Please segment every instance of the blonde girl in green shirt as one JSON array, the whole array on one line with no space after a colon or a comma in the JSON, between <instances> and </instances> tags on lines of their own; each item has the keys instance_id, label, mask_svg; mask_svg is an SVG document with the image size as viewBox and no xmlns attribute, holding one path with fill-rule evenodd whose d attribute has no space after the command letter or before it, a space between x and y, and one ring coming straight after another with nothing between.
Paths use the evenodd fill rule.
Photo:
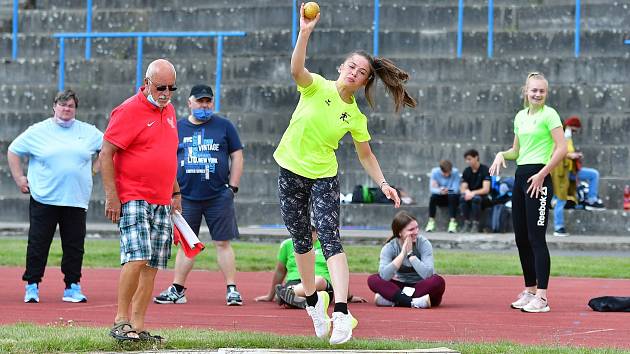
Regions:
<instances>
[{"instance_id":1,"label":"blonde girl in green shirt","mask_svg":"<svg viewBox=\"0 0 630 354\"><path fill-rule=\"evenodd\" d=\"M553 195L550 172L566 155L567 147L559 115L553 108L545 105L548 89L548 82L541 73L530 73L527 77L523 92L525 108L516 115L514 122L514 131L515 135L513 145L509 150L499 152L489 170L491 175L499 175L501 167L506 167L506 160L516 160L517 166L512 196L512 214L515 238L524 277L525 287L511 307L526 312L546 312L550 311L547 299L547 289L550 271L550 257L546 241L546 232L549 214L549 204Z\"/></svg>"},{"instance_id":2,"label":"blonde girl in green shirt","mask_svg":"<svg viewBox=\"0 0 630 354\"><path fill-rule=\"evenodd\" d=\"M409 96L404 85L409 75L398 68L389 60L382 58L375 58L363 51L351 53L338 68L339 75L336 81L330 81L305 69L306 48L310 36L319 20L319 14L311 20L305 18L302 4L299 35L291 59L291 73L300 93L300 99L289 124L273 156L280 167L278 186L282 217L293 240L299 272L307 297L307 311L313 321L316 335L321 338L328 337L331 325L327 309L330 300L327 292L315 292L314 257L310 232L309 208L313 209L315 225L328 266L334 291L335 304L332 316L332 333L329 340L330 344L340 344L348 341L357 322L348 311L347 300L349 274L346 255L343 250L339 236L339 185L335 152L342 137L349 132L352 136L359 159L363 167L397 208L400 204L400 199L395 189L389 186L369 145L370 136L367 129L367 119L358 108L354 94L363 88L368 104L373 107L372 93L376 77L381 79L393 98L397 112L404 106L415 107L417 102Z\"/></svg>"}]
</instances>

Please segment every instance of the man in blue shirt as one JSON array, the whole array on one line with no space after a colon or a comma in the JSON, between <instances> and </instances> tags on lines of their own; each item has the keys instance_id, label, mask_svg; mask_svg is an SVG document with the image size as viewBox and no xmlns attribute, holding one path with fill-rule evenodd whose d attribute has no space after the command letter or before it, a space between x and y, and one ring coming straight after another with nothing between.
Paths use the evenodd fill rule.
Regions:
<instances>
[{"instance_id":1,"label":"man in blue shirt","mask_svg":"<svg viewBox=\"0 0 630 354\"><path fill-rule=\"evenodd\" d=\"M30 222L26 260L26 269L21 279L27 282L24 303L39 303L39 284L43 278L50 248L57 224L59 227L63 254L61 268L66 286L62 300L68 302L86 302L87 298L81 292L80 282L86 231L86 214L92 189L92 176L93 172L92 157L102 148L103 134L94 126L75 119L76 110L78 106L78 98L72 90L66 90L57 94L54 100L52 117L31 126L16 138L9 146L7 156L12 176L21 192L30 194L29 216ZM24 175L21 163L21 157L28 157L28 173Z\"/></svg>"},{"instance_id":2,"label":"man in blue shirt","mask_svg":"<svg viewBox=\"0 0 630 354\"><path fill-rule=\"evenodd\" d=\"M213 113L214 105L212 88L206 85L200 84L191 89L188 105L191 113L187 118L177 121L179 139L177 179L181 190L183 217L198 236L203 215L217 250L217 261L225 279L227 287L226 300L227 305L242 305L242 298L236 287L235 280L236 270L234 253L230 241L238 236L234 202L243 169L243 147L236 129L229 120ZM186 258L181 246L176 257L174 283L153 299L158 304L182 304L187 302L184 285L187 277L194 264L194 259Z\"/></svg>"},{"instance_id":3,"label":"man in blue shirt","mask_svg":"<svg viewBox=\"0 0 630 354\"><path fill-rule=\"evenodd\" d=\"M449 210L450 221L448 227L448 232L453 233L457 231L457 225L456 218L459 201L460 176L458 169L453 167L452 163L448 160L441 160L438 167L431 169L430 188L431 194L429 206L429 219L425 231L430 232L434 231L435 227L435 217L437 210L437 206L447 206Z\"/></svg>"}]
</instances>

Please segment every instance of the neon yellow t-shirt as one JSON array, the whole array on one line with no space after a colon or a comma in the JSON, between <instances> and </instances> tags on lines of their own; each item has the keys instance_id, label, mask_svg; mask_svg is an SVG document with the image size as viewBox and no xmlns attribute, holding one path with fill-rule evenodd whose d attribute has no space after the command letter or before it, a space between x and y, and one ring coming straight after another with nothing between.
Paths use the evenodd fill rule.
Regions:
<instances>
[{"instance_id":1,"label":"neon yellow t-shirt","mask_svg":"<svg viewBox=\"0 0 630 354\"><path fill-rule=\"evenodd\" d=\"M349 104L343 101L339 95L334 81L327 80L316 74L312 74L313 82L307 87L297 87L301 94L299 102L292 116L290 123L273 155L277 163L282 167L298 175L312 179L336 176L338 167L335 152L341 139L347 132L351 133L353 139L359 143L371 140L367 127L367 118L359 109L353 96L353 102Z\"/></svg>"},{"instance_id":2,"label":"neon yellow t-shirt","mask_svg":"<svg viewBox=\"0 0 630 354\"><path fill-rule=\"evenodd\" d=\"M552 108L545 105L540 111L533 115L528 115L528 107L518 112L514 121L514 133L518 137L519 147L519 155L517 159L517 165L538 164L546 165L550 161L554 147L554 142L550 131L563 125L557 112Z\"/></svg>"}]
</instances>

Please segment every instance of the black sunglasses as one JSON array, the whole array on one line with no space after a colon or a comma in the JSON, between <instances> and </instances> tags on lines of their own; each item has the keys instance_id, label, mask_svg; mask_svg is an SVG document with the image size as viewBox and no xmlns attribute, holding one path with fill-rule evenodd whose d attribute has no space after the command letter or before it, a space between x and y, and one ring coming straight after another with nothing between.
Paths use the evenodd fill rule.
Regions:
<instances>
[{"instance_id":1,"label":"black sunglasses","mask_svg":"<svg viewBox=\"0 0 630 354\"><path fill-rule=\"evenodd\" d=\"M174 85L161 85L157 86L157 84L155 87L157 91L161 92L167 90L167 89L172 92L177 90L177 87ZM150 80L152 79L147 78L147 80L153 84L154 83Z\"/></svg>"}]
</instances>

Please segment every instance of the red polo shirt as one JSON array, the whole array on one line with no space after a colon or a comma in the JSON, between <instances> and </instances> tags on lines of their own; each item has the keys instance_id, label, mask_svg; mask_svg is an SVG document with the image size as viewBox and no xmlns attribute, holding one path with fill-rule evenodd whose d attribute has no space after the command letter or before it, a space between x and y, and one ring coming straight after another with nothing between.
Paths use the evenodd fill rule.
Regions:
<instances>
[{"instance_id":1,"label":"red polo shirt","mask_svg":"<svg viewBox=\"0 0 630 354\"><path fill-rule=\"evenodd\" d=\"M114 155L115 182L119 198L122 204L132 200L144 200L151 204L170 205L177 168L177 150L178 146L177 123L175 110L170 103L162 110L149 102L142 92L145 87L141 87L137 94L129 98L112 111L110 120L104 136L106 140L119 148Z\"/></svg>"}]
</instances>

